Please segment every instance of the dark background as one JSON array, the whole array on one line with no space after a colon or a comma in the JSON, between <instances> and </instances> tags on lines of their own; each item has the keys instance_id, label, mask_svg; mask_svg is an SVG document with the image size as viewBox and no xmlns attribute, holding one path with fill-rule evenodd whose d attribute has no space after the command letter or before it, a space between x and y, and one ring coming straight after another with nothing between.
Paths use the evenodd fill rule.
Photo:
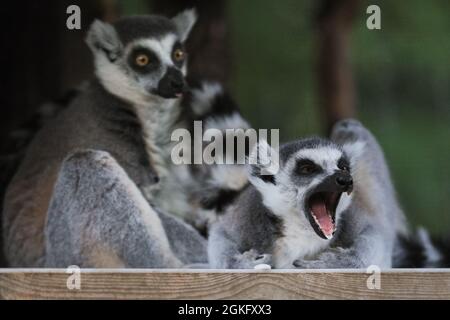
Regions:
<instances>
[{"instance_id":1,"label":"dark background","mask_svg":"<svg viewBox=\"0 0 450 320\"><path fill-rule=\"evenodd\" d=\"M450 230L450 59L450 2L446 0L373 1L355 0L285 0L281 1L265 0L139 0L127 1L111 0L47 1L3 1L1 7L1 50L0 103L3 112L0 121L0 152L5 157L17 146L11 145L11 132L28 121L42 103L59 97L92 76L91 56L83 40L88 27L94 18L112 21L125 14L163 13L170 16L187 7L196 7L201 16L188 43L190 54L190 73L222 82L229 88L241 106L244 115L257 128L279 128L282 142L313 134L325 134L336 120L351 116L358 117L375 133L384 148L403 207L413 225L423 225L436 233ZM66 7L71 4L79 4L82 14L82 30L69 31L66 27ZM382 30L368 30L366 26L366 7L375 3L381 7ZM0 190L5 188L6 183L2 183Z\"/></svg>"}]
</instances>

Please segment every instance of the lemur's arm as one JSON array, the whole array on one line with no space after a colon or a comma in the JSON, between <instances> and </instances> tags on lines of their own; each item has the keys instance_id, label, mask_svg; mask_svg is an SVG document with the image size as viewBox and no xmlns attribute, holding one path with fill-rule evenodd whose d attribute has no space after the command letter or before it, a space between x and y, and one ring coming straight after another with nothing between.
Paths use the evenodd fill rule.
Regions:
<instances>
[{"instance_id":1,"label":"lemur's arm","mask_svg":"<svg viewBox=\"0 0 450 320\"><path fill-rule=\"evenodd\" d=\"M353 238L349 244L341 246L338 241L337 246L329 248L321 252L316 256L311 259L301 259L294 261L294 266L298 268L311 269L342 268L366 268L372 265L376 265L381 268L391 266L386 264L390 259L389 246L384 245L387 243L384 235L380 230L380 225L366 225L366 227L361 229L359 232L351 231Z\"/></svg>"},{"instance_id":2,"label":"lemur's arm","mask_svg":"<svg viewBox=\"0 0 450 320\"><path fill-rule=\"evenodd\" d=\"M180 231L181 225L175 225L173 220L162 222L158 214L144 198L139 190L119 164L106 152L91 150L82 150L74 153L63 162L49 208L46 229L46 267L66 267L73 264L83 267L137 267L160 268L177 268L182 266L184 262L175 255L171 246L181 244L185 233ZM169 242L166 228L177 226L172 230L181 235L181 240L175 243ZM206 257L206 247L199 241L197 253L203 249Z\"/></svg>"},{"instance_id":3,"label":"lemur's arm","mask_svg":"<svg viewBox=\"0 0 450 320\"><path fill-rule=\"evenodd\" d=\"M217 223L211 228L208 243L208 255L210 267L216 269L251 269L260 264L270 264L271 259L271 255L258 253L254 248L244 252L240 252L238 242L231 238L223 225L219 222Z\"/></svg>"}]
</instances>

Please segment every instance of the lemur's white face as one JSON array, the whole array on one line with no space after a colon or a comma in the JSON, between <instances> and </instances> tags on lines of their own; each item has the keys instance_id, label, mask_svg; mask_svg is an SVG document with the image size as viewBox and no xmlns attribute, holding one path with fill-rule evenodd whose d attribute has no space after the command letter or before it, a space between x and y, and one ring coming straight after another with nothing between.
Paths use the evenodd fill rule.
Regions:
<instances>
[{"instance_id":1,"label":"lemur's white face","mask_svg":"<svg viewBox=\"0 0 450 320\"><path fill-rule=\"evenodd\" d=\"M112 92L116 94L120 94L126 98L134 100L133 102L145 101L150 99L154 96L158 96L165 99L171 99L180 97L186 89L185 77L186 73L186 53L184 47L175 34L169 34L159 39L153 39L151 38L135 40L124 48L122 57L117 60L112 62L102 55L96 58L96 73L102 83Z\"/></svg>"},{"instance_id":2,"label":"lemur's white face","mask_svg":"<svg viewBox=\"0 0 450 320\"><path fill-rule=\"evenodd\" d=\"M88 43L93 50L96 75L105 88L110 92L134 104L146 104L156 99L175 99L181 97L187 88L185 80L186 72L186 62L187 54L184 47L184 43L191 28L195 21L195 13L186 11L171 20L165 19L162 23L164 28L159 26L151 17L145 18L136 18L136 23L131 18L127 20L127 29L139 30L140 26L147 24L152 34L141 33L133 39L129 39L124 43L121 39L116 29L111 25L98 22L94 23L88 36ZM164 19L160 17L155 19Z\"/></svg>"},{"instance_id":3,"label":"lemur's white face","mask_svg":"<svg viewBox=\"0 0 450 320\"><path fill-rule=\"evenodd\" d=\"M340 202L348 204L349 201L343 201L342 197L349 197L353 189L353 180L350 171L350 163L346 156L340 149L327 146L313 149L304 149L299 151L287 161L284 167L276 177L276 182L280 184L280 187L295 193L295 205L298 211L305 215L314 231L321 237L326 239L330 239L336 230L337 217L347 207L342 205L338 208Z\"/></svg>"},{"instance_id":4,"label":"lemur's white face","mask_svg":"<svg viewBox=\"0 0 450 320\"><path fill-rule=\"evenodd\" d=\"M250 181L262 194L264 203L276 214L283 218L292 215L297 215L301 218L296 220L304 224L303 229L309 229L324 239L331 239L337 228L340 215L350 205L353 182L351 161L341 147L332 144L310 148L304 148L292 153L286 161L280 164L280 171L274 175L273 180L262 177L250 177Z\"/></svg>"}]
</instances>

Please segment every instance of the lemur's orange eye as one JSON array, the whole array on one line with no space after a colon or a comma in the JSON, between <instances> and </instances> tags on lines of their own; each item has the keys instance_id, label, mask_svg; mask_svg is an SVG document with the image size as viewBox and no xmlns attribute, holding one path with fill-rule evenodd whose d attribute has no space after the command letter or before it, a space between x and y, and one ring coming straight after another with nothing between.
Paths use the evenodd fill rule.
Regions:
<instances>
[{"instance_id":1,"label":"lemur's orange eye","mask_svg":"<svg viewBox=\"0 0 450 320\"><path fill-rule=\"evenodd\" d=\"M174 59L177 61L181 61L185 58L185 54L183 50L179 49L176 49L173 54Z\"/></svg>"},{"instance_id":2,"label":"lemur's orange eye","mask_svg":"<svg viewBox=\"0 0 450 320\"><path fill-rule=\"evenodd\" d=\"M143 54L139 54L136 58L135 61L138 66L142 67L146 66L149 62L149 57L147 55Z\"/></svg>"}]
</instances>

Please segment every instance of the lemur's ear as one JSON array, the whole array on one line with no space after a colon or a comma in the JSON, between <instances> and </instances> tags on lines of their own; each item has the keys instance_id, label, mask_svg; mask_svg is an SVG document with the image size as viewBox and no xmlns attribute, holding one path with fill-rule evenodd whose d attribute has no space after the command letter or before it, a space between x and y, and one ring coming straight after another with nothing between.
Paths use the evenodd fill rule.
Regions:
<instances>
[{"instance_id":1,"label":"lemur's ear","mask_svg":"<svg viewBox=\"0 0 450 320\"><path fill-rule=\"evenodd\" d=\"M184 42L187 38L189 34L197 19L197 15L196 10L192 8L193 9L188 9L178 14L174 17L172 19L176 27L178 35L179 36L181 41Z\"/></svg>"},{"instance_id":2,"label":"lemur's ear","mask_svg":"<svg viewBox=\"0 0 450 320\"><path fill-rule=\"evenodd\" d=\"M365 147L365 143L360 141L354 141L356 142L346 143L342 146L344 152L348 157L352 166L353 168L362 157L364 153Z\"/></svg>"},{"instance_id":3,"label":"lemur's ear","mask_svg":"<svg viewBox=\"0 0 450 320\"><path fill-rule=\"evenodd\" d=\"M279 155L278 151L274 149L264 140L260 140L253 148L248 158L249 172L249 178L251 182L254 182L256 178L265 182L275 184L275 176L278 172L279 168Z\"/></svg>"},{"instance_id":4,"label":"lemur's ear","mask_svg":"<svg viewBox=\"0 0 450 320\"><path fill-rule=\"evenodd\" d=\"M119 56L122 49L122 44L116 31L114 27L110 24L95 20L92 24L87 34L86 41L88 45L94 54L100 51L105 53L110 61L114 61Z\"/></svg>"}]
</instances>

